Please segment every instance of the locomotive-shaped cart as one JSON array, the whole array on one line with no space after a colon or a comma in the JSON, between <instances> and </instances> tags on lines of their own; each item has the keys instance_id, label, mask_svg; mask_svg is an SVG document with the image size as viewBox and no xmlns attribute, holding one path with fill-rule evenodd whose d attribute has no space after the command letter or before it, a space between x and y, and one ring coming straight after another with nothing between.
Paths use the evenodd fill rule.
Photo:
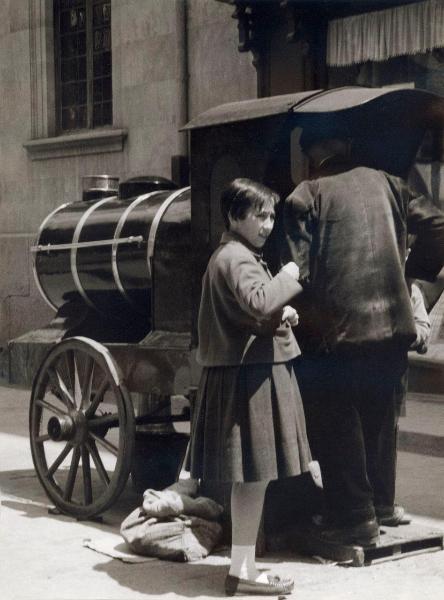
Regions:
<instances>
[{"instance_id":1,"label":"locomotive-shaped cart","mask_svg":"<svg viewBox=\"0 0 444 600\"><path fill-rule=\"evenodd\" d=\"M44 219L32 248L36 283L44 298L56 312L54 319L45 327L26 334L8 343L8 371L10 383L32 386L29 417L31 449L36 472L49 498L61 512L83 518L94 517L109 508L121 493L134 466L135 441L139 433L155 440L151 445L154 462L175 445L182 455L187 439L164 434L170 422L189 419L189 413L172 414L171 399L191 397L200 373L193 356L196 343L196 322L202 273L223 229L218 202L221 189L236 176L249 177L269 185L284 197L309 173L298 143L302 127L321 128L336 136L346 131L353 137L357 161L406 177L427 131L431 131L431 141L440 139L444 117L444 100L423 90L405 89L342 88L328 91L312 91L228 104L209 110L184 127L190 132L191 187L178 189L169 181L154 177L136 178L117 185L108 178L97 178L95 188L86 190L83 199L59 206ZM280 231L279 220L266 250L271 265L278 265Z\"/></svg>"}]
</instances>

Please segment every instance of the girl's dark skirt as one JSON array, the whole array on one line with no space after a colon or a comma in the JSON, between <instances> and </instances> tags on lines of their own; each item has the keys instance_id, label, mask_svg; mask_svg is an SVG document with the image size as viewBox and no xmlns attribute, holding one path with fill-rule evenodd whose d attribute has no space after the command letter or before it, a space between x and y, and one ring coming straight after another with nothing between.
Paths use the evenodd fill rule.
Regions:
<instances>
[{"instance_id":1,"label":"girl's dark skirt","mask_svg":"<svg viewBox=\"0 0 444 600\"><path fill-rule=\"evenodd\" d=\"M306 432L304 413L299 390L291 363L261 364L203 368L201 379L193 412L190 449L191 477L224 482L249 482L295 476L307 470L311 457Z\"/></svg>"}]
</instances>

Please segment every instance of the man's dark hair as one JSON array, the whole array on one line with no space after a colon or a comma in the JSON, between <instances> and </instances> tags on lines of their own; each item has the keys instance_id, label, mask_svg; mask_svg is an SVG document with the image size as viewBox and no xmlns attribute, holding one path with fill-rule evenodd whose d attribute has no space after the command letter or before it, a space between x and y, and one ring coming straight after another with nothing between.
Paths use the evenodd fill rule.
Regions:
<instances>
[{"instance_id":1,"label":"man's dark hair","mask_svg":"<svg viewBox=\"0 0 444 600\"><path fill-rule=\"evenodd\" d=\"M220 200L220 208L224 221L226 229L229 229L229 216L235 220L240 220L244 219L249 208L252 207L261 210L264 205L271 205L274 207L279 201L279 195L266 186L262 184L246 178L237 178L232 181L222 192Z\"/></svg>"}]
</instances>

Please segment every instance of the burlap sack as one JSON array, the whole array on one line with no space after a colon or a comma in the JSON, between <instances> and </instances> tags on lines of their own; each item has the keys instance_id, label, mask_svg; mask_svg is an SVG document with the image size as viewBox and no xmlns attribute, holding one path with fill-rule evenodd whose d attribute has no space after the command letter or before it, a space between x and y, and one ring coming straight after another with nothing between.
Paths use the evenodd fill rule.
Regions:
<instances>
[{"instance_id":1,"label":"burlap sack","mask_svg":"<svg viewBox=\"0 0 444 600\"><path fill-rule=\"evenodd\" d=\"M181 515L176 517L164 518L149 517L142 508L137 508L123 521L120 531L124 539L132 551L138 554L156 557L163 559L184 562L199 560L207 556L220 540L222 535L222 528L220 524L214 521L210 521L194 516Z\"/></svg>"}]
</instances>

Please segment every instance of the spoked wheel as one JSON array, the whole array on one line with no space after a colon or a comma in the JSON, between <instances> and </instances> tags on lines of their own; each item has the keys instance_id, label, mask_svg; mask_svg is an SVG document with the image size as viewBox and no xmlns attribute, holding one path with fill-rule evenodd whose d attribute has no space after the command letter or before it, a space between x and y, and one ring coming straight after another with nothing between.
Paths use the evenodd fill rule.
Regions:
<instances>
[{"instance_id":1,"label":"spoked wheel","mask_svg":"<svg viewBox=\"0 0 444 600\"><path fill-rule=\"evenodd\" d=\"M127 481L131 469L135 435L135 421L133 407L119 370L110 352L102 345L88 338L74 337L62 341L51 350L42 364L34 380L30 406L30 438L33 461L38 477L48 496L61 512L80 518L92 518L109 508L121 493Z\"/></svg>"}]
</instances>

